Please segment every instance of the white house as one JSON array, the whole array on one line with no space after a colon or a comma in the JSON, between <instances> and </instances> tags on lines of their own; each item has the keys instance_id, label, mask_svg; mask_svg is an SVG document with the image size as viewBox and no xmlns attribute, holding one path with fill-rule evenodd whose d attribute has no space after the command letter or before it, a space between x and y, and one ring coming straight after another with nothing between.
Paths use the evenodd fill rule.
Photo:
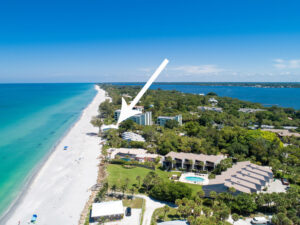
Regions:
<instances>
[{"instance_id":1,"label":"white house","mask_svg":"<svg viewBox=\"0 0 300 225\"><path fill-rule=\"evenodd\" d=\"M122 138L123 140L132 141L145 142L145 140L141 135L131 132L125 132L122 134Z\"/></svg>"},{"instance_id":2,"label":"white house","mask_svg":"<svg viewBox=\"0 0 300 225\"><path fill-rule=\"evenodd\" d=\"M210 102L213 106L218 104L218 101L214 98L209 98L208 102L209 100L209 104Z\"/></svg>"}]
</instances>

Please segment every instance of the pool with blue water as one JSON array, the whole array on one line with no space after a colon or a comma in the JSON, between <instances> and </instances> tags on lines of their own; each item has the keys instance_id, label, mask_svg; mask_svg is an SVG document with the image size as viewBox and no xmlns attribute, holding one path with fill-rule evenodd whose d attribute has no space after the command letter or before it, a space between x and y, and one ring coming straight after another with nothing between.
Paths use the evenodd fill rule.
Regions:
<instances>
[{"instance_id":1,"label":"pool with blue water","mask_svg":"<svg viewBox=\"0 0 300 225\"><path fill-rule=\"evenodd\" d=\"M204 178L193 176L189 176L184 178L188 181L195 182L203 182L204 180Z\"/></svg>"}]
</instances>

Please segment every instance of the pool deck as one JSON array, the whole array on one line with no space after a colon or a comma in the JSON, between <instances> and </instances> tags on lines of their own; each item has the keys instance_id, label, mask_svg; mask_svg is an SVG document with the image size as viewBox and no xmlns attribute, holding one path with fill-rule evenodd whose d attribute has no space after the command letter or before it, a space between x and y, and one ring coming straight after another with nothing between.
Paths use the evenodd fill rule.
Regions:
<instances>
[{"instance_id":1,"label":"pool deck","mask_svg":"<svg viewBox=\"0 0 300 225\"><path fill-rule=\"evenodd\" d=\"M209 183L208 174L197 174L189 172L190 173L182 173L182 174L179 179L180 182L194 184L203 185L207 185ZM186 177L190 177L188 176L196 177L204 179L203 181L199 182L194 181L190 181L186 180Z\"/></svg>"}]
</instances>

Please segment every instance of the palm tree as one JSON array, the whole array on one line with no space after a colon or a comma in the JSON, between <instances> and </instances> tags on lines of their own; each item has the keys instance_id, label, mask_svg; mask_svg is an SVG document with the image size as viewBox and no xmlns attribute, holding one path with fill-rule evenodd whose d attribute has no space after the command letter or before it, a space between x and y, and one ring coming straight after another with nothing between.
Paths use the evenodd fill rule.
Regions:
<instances>
[{"instance_id":1,"label":"palm tree","mask_svg":"<svg viewBox=\"0 0 300 225\"><path fill-rule=\"evenodd\" d=\"M139 176L137 176L136 179L138 182L138 187L140 187L141 177Z\"/></svg>"},{"instance_id":2,"label":"palm tree","mask_svg":"<svg viewBox=\"0 0 300 225\"><path fill-rule=\"evenodd\" d=\"M232 218L234 222L233 224L239 219L239 215L235 213L233 213L232 216Z\"/></svg>"},{"instance_id":3,"label":"palm tree","mask_svg":"<svg viewBox=\"0 0 300 225\"><path fill-rule=\"evenodd\" d=\"M170 209L168 205L166 205L163 207L164 217L164 219L167 213Z\"/></svg>"},{"instance_id":4,"label":"palm tree","mask_svg":"<svg viewBox=\"0 0 300 225\"><path fill-rule=\"evenodd\" d=\"M134 195L135 191L135 187L132 187L130 190L132 197Z\"/></svg>"},{"instance_id":5,"label":"palm tree","mask_svg":"<svg viewBox=\"0 0 300 225\"><path fill-rule=\"evenodd\" d=\"M121 190L123 194L123 198L124 196L124 195L127 189L127 185L125 184L124 183L121 187Z\"/></svg>"},{"instance_id":6,"label":"palm tree","mask_svg":"<svg viewBox=\"0 0 300 225\"><path fill-rule=\"evenodd\" d=\"M113 184L111 188L111 190L113 193L114 194L115 193L117 189L117 185L115 184Z\"/></svg>"},{"instance_id":7,"label":"palm tree","mask_svg":"<svg viewBox=\"0 0 300 225\"><path fill-rule=\"evenodd\" d=\"M203 213L204 213L206 217L210 217L212 210L208 207L203 207Z\"/></svg>"},{"instance_id":8,"label":"palm tree","mask_svg":"<svg viewBox=\"0 0 300 225\"><path fill-rule=\"evenodd\" d=\"M197 195L201 198L205 197L205 193L201 188L201 190L197 192Z\"/></svg>"}]
</instances>

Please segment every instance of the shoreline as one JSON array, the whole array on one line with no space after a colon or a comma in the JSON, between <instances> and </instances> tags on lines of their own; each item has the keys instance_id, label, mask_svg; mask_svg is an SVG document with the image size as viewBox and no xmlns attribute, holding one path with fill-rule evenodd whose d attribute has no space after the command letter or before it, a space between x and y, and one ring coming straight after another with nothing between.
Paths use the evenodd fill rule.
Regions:
<instances>
[{"instance_id":1,"label":"shoreline","mask_svg":"<svg viewBox=\"0 0 300 225\"><path fill-rule=\"evenodd\" d=\"M53 159L57 153L73 151L71 150L62 151L61 147L64 143L68 137L74 133L74 130L80 131L78 125L79 123L88 122L88 125L92 126L89 122L91 118L90 114L94 114L91 116L96 116L97 114L99 104L106 99L105 95L105 91L99 88L99 86L95 85L97 92L91 102L82 110L81 114L77 120L73 124L61 137L53 146L49 152L33 170L29 176L24 183L24 187L20 191L15 199L10 205L8 209L4 212L0 219L0 224L18 224L19 220L21 223L19 224L26 224L30 221L32 214L36 213L36 211L31 213L30 216L25 216L21 209L21 211L18 214L23 214L20 219L14 218L19 216L17 216L16 211L23 206L26 198L30 195L32 199L33 186L38 184L36 182L45 176L45 170L53 168L49 164L52 162L53 165ZM95 137L91 137L98 147L98 151L93 153L95 153L95 160L99 163L98 157L101 152L101 147L99 144L101 138ZM84 206L85 202L81 205L75 205L75 207L80 208L79 212L77 216L76 223L79 221L81 211ZM96 165L95 170L94 183L96 183L98 171ZM47 223L41 223L39 216L37 220L38 224L47 224L52 220L47 219ZM97 133L97 128L92 127L94 129L89 129L90 133ZM89 134L87 133L81 135L87 136ZM88 200L89 194L88 194L85 200ZM80 149L79 152L84 151L84 149ZM72 148L71 142L69 147ZM86 192L91 192L87 190ZM52 193L47 193L50 195ZM55 220L57 221L57 217Z\"/></svg>"},{"instance_id":2,"label":"shoreline","mask_svg":"<svg viewBox=\"0 0 300 225\"><path fill-rule=\"evenodd\" d=\"M83 114L85 109L93 102L95 98L98 93L98 91L96 85L95 84L95 89L97 90L96 94L90 103L81 111L80 115L77 119L62 135L53 145L50 150L43 158L33 169L28 176L24 182L23 186L19 192L16 197L11 203L8 208L4 211L2 215L0 215L0 224L7 222L8 218L11 213L12 210L16 208L18 204L22 201L24 197L27 193L30 186L33 182L36 177L47 161L51 156L58 146L68 134L74 127L76 124L81 118Z\"/></svg>"}]
</instances>

